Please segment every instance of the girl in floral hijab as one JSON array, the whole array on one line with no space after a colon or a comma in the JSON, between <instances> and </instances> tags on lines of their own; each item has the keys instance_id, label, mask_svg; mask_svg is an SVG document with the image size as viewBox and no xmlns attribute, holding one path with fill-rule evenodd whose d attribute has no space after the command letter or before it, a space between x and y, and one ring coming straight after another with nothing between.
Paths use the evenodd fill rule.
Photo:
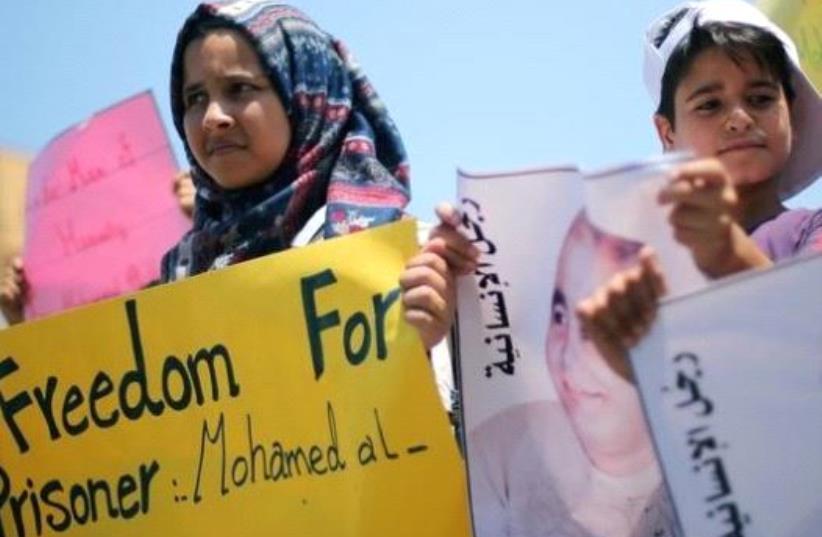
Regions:
<instances>
[{"instance_id":1,"label":"girl in floral hijab","mask_svg":"<svg viewBox=\"0 0 822 537\"><path fill-rule=\"evenodd\" d=\"M264 0L237 0L229 3L202 3L185 22L174 49L171 72L171 101L175 127L183 140L197 190L193 227L162 260L162 280L168 282L289 248L315 213L323 214L322 235L327 238L398 220L409 200L409 171L406 153L394 123L369 82L344 46L296 9ZM458 217L451 208L439 211L441 221L418 256L411 260L401 280L407 319L419 329L425 343L430 346L446 332L454 308L453 276L471 271L478 253L456 230Z\"/></svg>"}]
</instances>

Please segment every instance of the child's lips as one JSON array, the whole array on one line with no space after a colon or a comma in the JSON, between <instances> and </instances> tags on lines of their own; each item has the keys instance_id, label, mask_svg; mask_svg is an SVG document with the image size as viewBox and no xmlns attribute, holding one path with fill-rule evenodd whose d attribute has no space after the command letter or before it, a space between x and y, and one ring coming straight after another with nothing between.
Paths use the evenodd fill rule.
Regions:
<instances>
[{"instance_id":1,"label":"child's lips","mask_svg":"<svg viewBox=\"0 0 822 537\"><path fill-rule=\"evenodd\" d=\"M752 149L763 149L767 147L764 141L756 139L743 139L733 141L726 144L721 147L718 153L720 155L730 152L737 151L742 151Z\"/></svg>"},{"instance_id":2,"label":"child's lips","mask_svg":"<svg viewBox=\"0 0 822 537\"><path fill-rule=\"evenodd\" d=\"M562 388L570 402L576 403L583 400L600 400L604 398L604 394L600 391L583 386L577 385L565 378L562 382Z\"/></svg>"},{"instance_id":3,"label":"child's lips","mask_svg":"<svg viewBox=\"0 0 822 537\"><path fill-rule=\"evenodd\" d=\"M230 152L241 149L245 146L237 142L226 140L221 140L209 143L207 147L207 151L209 155L217 155Z\"/></svg>"}]
</instances>

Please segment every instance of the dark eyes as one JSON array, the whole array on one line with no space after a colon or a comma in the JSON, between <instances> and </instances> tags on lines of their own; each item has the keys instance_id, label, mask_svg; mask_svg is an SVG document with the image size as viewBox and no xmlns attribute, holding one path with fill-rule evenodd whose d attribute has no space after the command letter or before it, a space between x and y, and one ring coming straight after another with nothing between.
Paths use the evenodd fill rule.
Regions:
<instances>
[{"instance_id":1,"label":"dark eyes","mask_svg":"<svg viewBox=\"0 0 822 537\"><path fill-rule=\"evenodd\" d=\"M256 91L261 88L257 86L249 83L241 82L231 83L228 89L228 94L236 96Z\"/></svg>"},{"instance_id":2,"label":"dark eyes","mask_svg":"<svg viewBox=\"0 0 822 537\"><path fill-rule=\"evenodd\" d=\"M777 101L777 97L770 93L757 93L749 95L745 98L747 105L754 109L762 110L767 108ZM710 98L698 103L693 110L703 115L708 115L721 110L724 106L723 100L717 98Z\"/></svg>"},{"instance_id":3,"label":"dark eyes","mask_svg":"<svg viewBox=\"0 0 822 537\"><path fill-rule=\"evenodd\" d=\"M186 110L192 107L205 102L206 100L206 96L205 92L201 91L195 91L184 95L183 103Z\"/></svg>"},{"instance_id":4,"label":"dark eyes","mask_svg":"<svg viewBox=\"0 0 822 537\"><path fill-rule=\"evenodd\" d=\"M565 326L568 320L568 310L565 298L561 291L555 290L552 302L551 311L551 321L554 326Z\"/></svg>"},{"instance_id":5,"label":"dark eyes","mask_svg":"<svg viewBox=\"0 0 822 537\"><path fill-rule=\"evenodd\" d=\"M551 316L552 314L552 321L554 325L563 326L567 321L567 309L565 305L555 304L552 309Z\"/></svg>"},{"instance_id":6,"label":"dark eyes","mask_svg":"<svg viewBox=\"0 0 822 537\"><path fill-rule=\"evenodd\" d=\"M695 108L696 111L703 113L709 113L717 110L721 107L721 102L717 99L708 99L708 100L700 102Z\"/></svg>"},{"instance_id":7,"label":"dark eyes","mask_svg":"<svg viewBox=\"0 0 822 537\"><path fill-rule=\"evenodd\" d=\"M775 95L770 94L755 94L748 97L748 101L753 107L758 108L766 108L777 100Z\"/></svg>"},{"instance_id":8,"label":"dark eyes","mask_svg":"<svg viewBox=\"0 0 822 537\"><path fill-rule=\"evenodd\" d=\"M262 89L261 86L246 82L231 82L225 87L224 91L227 98L233 100L239 100L249 96ZM185 109L187 110L193 107L202 106L208 102L210 97L205 90L199 89L190 92L184 95L183 102Z\"/></svg>"}]
</instances>

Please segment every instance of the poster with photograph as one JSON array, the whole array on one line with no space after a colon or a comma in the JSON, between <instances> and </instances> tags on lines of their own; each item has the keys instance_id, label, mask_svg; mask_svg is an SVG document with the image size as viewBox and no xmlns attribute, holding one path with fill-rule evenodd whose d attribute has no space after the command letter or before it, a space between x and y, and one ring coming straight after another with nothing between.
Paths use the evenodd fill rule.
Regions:
<instances>
[{"instance_id":1,"label":"poster with photograph","mask_svg":"<svg viewBox=\"0 0 822 537\"><path fill-rule=\"evenodd\" d=\"M458 188L465 232L483 253L474 276L462 279L459 290L458 341L464 429L475 533L477 537L668 537L678 535L673 508L665 489L636 388L609 368L590 342L581 334L574 308L614 274L635 264L644 241L654 245L664 263L686 258L666 225L667 212L657 209L654 189L664 185L666 159L657 159L586 176L572 167L485 176L461 174ZM692 289L702 284L694 268L685 265L675 288ZM654 237L635 234L651 225L657 232ZM625 221L625 215L636 217L642 212L650 217Z\"/></svg>"}]
</instances>

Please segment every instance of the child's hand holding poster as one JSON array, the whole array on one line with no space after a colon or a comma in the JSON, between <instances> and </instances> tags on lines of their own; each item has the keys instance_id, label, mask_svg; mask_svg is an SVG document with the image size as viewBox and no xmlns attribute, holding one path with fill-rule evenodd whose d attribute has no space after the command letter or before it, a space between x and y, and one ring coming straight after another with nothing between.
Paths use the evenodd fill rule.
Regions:
<instances>
[{"instance_id":1,"label":"child's hand holding poster","mask_svg":"<svg viewBox=\"0 0 822 537\"><path fill-rule=\"evenodd\" d=\"M85 123L71 127L50 142L31 164L27 192L24 261L29 290L26 318L30 319L141 288L159 276L159 266L162 255L190 226L172 191L172 181L178 170L151 92L144 92L95 115Z\"/></svg>"}]
</instances>

